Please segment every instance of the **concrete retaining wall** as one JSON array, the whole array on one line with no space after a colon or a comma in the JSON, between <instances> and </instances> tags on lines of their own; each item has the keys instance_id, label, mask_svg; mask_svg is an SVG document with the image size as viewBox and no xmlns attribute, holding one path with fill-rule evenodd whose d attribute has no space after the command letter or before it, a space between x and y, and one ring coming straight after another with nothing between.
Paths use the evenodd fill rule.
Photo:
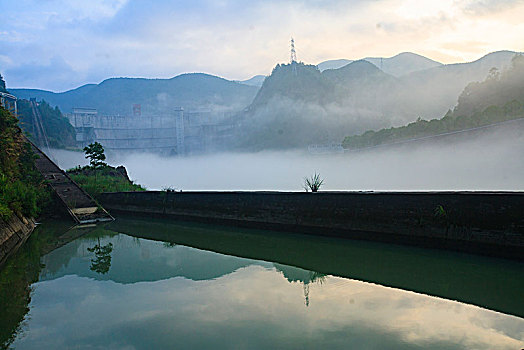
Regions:
<instances>
[{"instance_id":1,"label":"concrete retaining wall","mask_svg":"<svg viewBox=\"0 0 524 350\"><path fill-rule=\"evenodd\" d=\"M100 202L107 210L172 216L185 219L305 233L437 247L522 259L524 254L524 193L491 193L487 192L383 193L348 192L294 193L284 192L173 192L151 191L140 192L105 193L101 197Z\"/></svg>"},{"instance_id":2,"label":"concrete retaining wall","mask_svg":"<svg viewBox=\"0 0 524 350\"><path fill-rule=\"evenodd\" d=\"M22 243L29 237L35 226L34 220L23 217L20 218L14 214L7 222L1 219L0 220L0 266L2 266L8 256L15 252Z\"/></svg>"}]
</instances>

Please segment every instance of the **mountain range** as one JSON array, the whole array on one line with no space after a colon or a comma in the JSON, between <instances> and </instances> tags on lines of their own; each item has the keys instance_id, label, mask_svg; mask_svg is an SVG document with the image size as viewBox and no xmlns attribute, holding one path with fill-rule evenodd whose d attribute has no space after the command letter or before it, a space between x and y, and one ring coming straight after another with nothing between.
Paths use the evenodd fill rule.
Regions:
<instances>
[{"instance_id":1,"label":"mountain range","mask_svg":"<svg viewBox=\"0 0 524 350\"><path fill-rule=\"evenodd\" d=\"M310 143L341 140L344 136L357 134L368 130L402 125L420 118L429 119L442 117L456 105L458 96L470 82L484 81L492 67L503 70L507 67L516 53L509 51L499 51L485 56L478 60L468 63L439 65L398 76L386 73L367 60L354 61L338 69L326 69L322 71L315 66L296 62L294 69L291 64L277 66L265 80L253 102L242 114L240 118L245 128L251 130L244 139L243 144L257 149L291 147L301 147ZM397 61L404 57L411 59L417 56L407 55L396 55L397 67L403 66Z\"/></svg>"},{"instance_id":2,"label":"mountain range","mask_svg":"<svg viewBox=\"0 0 524 350\"><path fill-rule=\"evenodd\" d=\"M417 54L408 52L404 52L388 58L376 57L368 57L361 59L373 64L386 73L397 77L417 71L437 67L443 65L442 63L438 62ZM355 61L356 60L340 59L322 61L321 63L316 65L321 72L330 69L339 69ZM266 76L262 75L255 75L252 78L238 82L248 85L261 87Z\"/></svg>"},{"instance_id":3,"label":"mountain range","mask_svg":"<svg viewBox=\"0 0 524 350\"><path fill-rule=\"evenodd\" d=\"M232 113L240 110L250 103L258 91L257 87L242 84L211 75L200 73L184 74L168 79L118 78L113 78L105 80L99 84L87 84L76 89L58 93L43 90L25 89L10 89L10 92L19 98L27 99L32 98L39 100L44 100L54 106L58 106L64 113L70 112L73 107L83 107L96 108L101 114L116 115L130 115L134 104L141 104L142 114L159 114L168 112L176 107L182 107L189 110L202 109Z\"/></svg>"},{"instance_id":4,"label":"mountain range","mask_svg":"<svg viewBox=\"0 0 524 350\"><path fill-rule=\"evenodd\" d=\"M369 57L361 59L373 64L384 72L397 77L417 71L442 66L443 64L420 55L408 52L404 52L388 58L374 57ZM320 71L323 71L329 69L337 69L355 61L352 60L342 59L330 60L322 62L317 65Z\"/></svg>"},{"instance_id":5,"label":"mountain range","mask_svg":"<svg viewBox=\"0 0 524 350\"><path fill-rule=\"evenodd\" d=\"M133 104L141 104L143 114L159 114L166 113L179 106L187 110L208 110L224 112L234 116L235 124L240 126L238 139L242 146L249 144L255 148L280 147L300 147L310 143L340 140L345 136L357 134L367 130L402 125L420 118L429 119L441 117L456 105L458 97L469 83L484 80L493 66L503 71L517 53L510 51L497 51L470 63L443 64L413 53L402 53L389 58L368 58L356 61L344 60L324 61L317 66L297 63L294 70L291 64L277 65L270 76L258 76L239 82L201 73L183 74L170 79L110 78L98 84L88 84L73 90L57 93L43 90L21 89L9 89L19 98L45 100L52 106L57 105L64 112L69 112L74 107L85 107L96 108L102 114L131 115Z\"/></svg>"}]
</instances>

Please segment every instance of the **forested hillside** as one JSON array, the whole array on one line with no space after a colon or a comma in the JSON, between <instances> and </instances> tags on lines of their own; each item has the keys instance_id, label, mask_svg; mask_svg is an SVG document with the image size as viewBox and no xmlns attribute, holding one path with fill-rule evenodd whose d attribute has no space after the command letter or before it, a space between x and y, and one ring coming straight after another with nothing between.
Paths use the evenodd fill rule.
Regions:
<instances>
[{"instance_id":1,"label":"forested hillside","mask_svg":"<svg viewBox=\"0 0 524 350\"><path fill-rule=\"evenodd\" d=\"M17 97L26 99L33 98L47 101L52 105L56 105L66 113L70 113L73 107L83 107L96 108L100 114L117 115L132 115L133 104L141 104L143 114L153 114L170 112L175 107L182 107L187 110L196 109L204 109L228 112L237 112L251 103L259 87L245 85L207 74L195 73L180 75L170 79L114 78L108 79L98 84L88 84L75 89L60 93L41 90L25 89L11 89L12 93Z\"/></svg>"},{"instance_id":2,"label":"forested hillside","mask_svg":"<svg viewBox=\"0 0 524 350\"><path fill-rule=\"evenodd\" d=\"M493 67L500 70L511 64L511 58L516 54L506 51L502 51L489 54L474 62L450 65L442 65L398 77L386 73L373 64L365 60L355 61L338 69L328 69L320 72L317 67L296 62L296 70L289 64L277 65L271 75L267 77L252 104L238 116L242 131L238 138L240 147L254 149L303 147L313 143L331 142L342 139L348 135L357 135L367 130L394 127L421 119L437 118L443 115L456 104L459 95L469 83L484 80L488 75Z\"/></svg>"},{"instance_id":3,"label":"forested hillside","mask_svg":"<svg viewBox=\"0 0 524 350\"><path fill-rule=\"evenodd\" d=\"M66 118L62 114L58 107L53 108L45 101L40 101L37 106L42 118L43 128L44 126L50 148L71 148L75 147L75 134L74 129ZM28 100L18 100L18 116L20 120L20 125L24 132L28 133L31 140L34 141L37 134L31 104Z\"/></svg>"},{"instance_id":4,"label":"forested hillside","mask_svg":"<svg viewBox=\"0 0 524 350\"><path fill-rule=\"evenodd\" d=\"M34 156L29 144L25 140L16 118L4 108L0 107L0 219L7 220L14 214L19 216L34 217L39 213L44 203L51 198L46 185L43 179L34 166Z\"/></svg>"},{"instance_id":5,"label":"forested hillside","mask_svg":"<svg viewBox=\"0 0 524 350\"><path fill-rule=\"evenodd\" d=\"M433 119L429 121L420 118L415 122L402 127L383 129L376 131L371 130L359 135L346 137L342 143L345 148L354 149L368 147L410 139L428 136L482 126L513 119L524 117L524 56L517 55L513 58L511 67L501 73L496 69L492 69L487 79L482 82L475 82L468 85L459 97L457 106L451 110L441 119Z\"/></svg>"}]
</instances>

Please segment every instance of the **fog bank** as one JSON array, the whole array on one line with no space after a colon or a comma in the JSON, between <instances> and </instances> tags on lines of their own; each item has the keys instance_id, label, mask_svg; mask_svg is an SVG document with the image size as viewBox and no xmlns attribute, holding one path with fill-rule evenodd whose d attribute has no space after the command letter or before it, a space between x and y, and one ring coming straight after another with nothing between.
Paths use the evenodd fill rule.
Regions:
<instances>
[{"instance_id":1,"label":"fog bank","mask_svg":"<svg viewBox=\"0 0 524 350\"><path fill-rule=\"evenodd\" d=\"M132 179L152 190L170 187L179 190L187 191L208 190L234 190L303 191L304 177L319 172L326 182L321 190L376 191L472 190L497 190L524 191L524 129L520 127L511 129L499 130L472 137L448 138L430 142L419 142L342 154L312 155L304 151L244 153L228 153L182 158L168 158L150 154L109 155L108 162L113 165L125 164ZM87 163L80 152L56 151L52 153L63 169Z\"/></svg>"}]
</instances>

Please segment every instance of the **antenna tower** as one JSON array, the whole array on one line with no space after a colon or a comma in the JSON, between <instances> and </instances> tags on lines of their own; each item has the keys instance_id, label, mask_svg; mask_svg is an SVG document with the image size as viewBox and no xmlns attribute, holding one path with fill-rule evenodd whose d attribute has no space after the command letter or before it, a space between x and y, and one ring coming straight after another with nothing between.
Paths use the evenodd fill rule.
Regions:
<instances>
[{"instance_id":1,"label":"antenna tower","mask_svg":"<svg viewBox=\"0 0 524 350\"><path fill-rule=\"evenodd\" d=\"M296 66L297 60L295 47L295 43L293 38L291 38L291 48L290 57L292 69L293 74L296 75L297 73L297 68Z\"/></svg>"}]
</instances>

